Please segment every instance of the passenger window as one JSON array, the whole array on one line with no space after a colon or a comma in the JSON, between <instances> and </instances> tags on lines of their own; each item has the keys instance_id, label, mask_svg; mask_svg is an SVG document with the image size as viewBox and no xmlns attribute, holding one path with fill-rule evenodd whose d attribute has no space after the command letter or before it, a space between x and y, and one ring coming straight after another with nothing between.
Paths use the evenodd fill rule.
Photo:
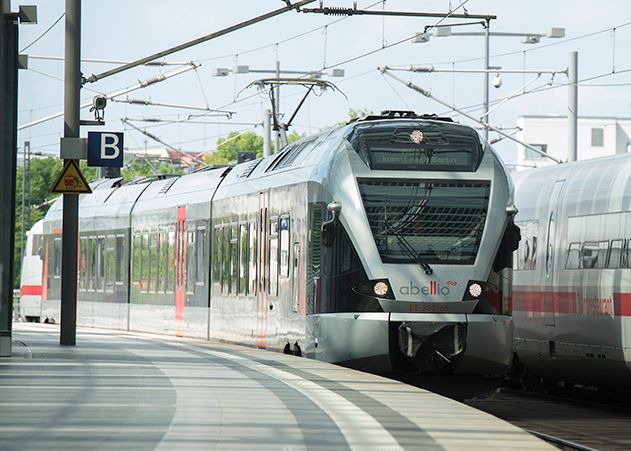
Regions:
<instances>
[{"instance_id":1,"label":"passenger window","mask_svg":"<svg viewBox=\"0 0 631 451\"><path fill-rule=\"evenodd\" d=\"M86 274L87 268L87 238L83 237L80 240L80 248L79 271L79 289L84 292L86 288L87 272Z\"/></svg>"},{"instance_id":2,"label":"passenger window","mask_svg":"<svg viewBox=\"0 0 631 451\"><path fill-rule=\"evenodd\" d=\"M141 254L140 252L142 262L141 267L141 273L140 288L142 292L147 292L149 283L149 260L150 262L149 253L149 233L145 233L142 235L141 248Z\"/></svg>"},{"instance_id":3,"label":"passenger window","mask_svg":"<svg viewBox=\"0 0 631 451\"><path fill-rule=\"evenodd\" d=\"M159 238L158 242L159 248L159 260L158 283L158 291L162 293L166 293L168 288L168 272L169 274L168 265L168 256L169 248L167 238L167 233L164 229L159 232Z\"/></svg>"},{"instance_id":4,"label":"passenger window","mask_svg":"<svg viewBox=\"0 0 631 451\"><path fill-rule=\"evenodd\" d=\"M622 263L623 249L624 244L623 240L620 239L616 240L611 240L611 248L607 266L607 268L612 269L617 269L622 267Z\"/></svg>"},{"instance_id":5,"label":"passenger window","mask_svg":"<svg viewBox=\"0 0 631 451\"><path fill-rule=\"evenodd\" d=\"M125 250L125 239L124 235L117 235L115 239L116 239L115 257L115 284L123 284L123 272L124 274L123 266L123 262L127 261Z\"/></svg>"},{"instance_id":6,"label":"passenger window","mask_svg":"<svg viewBox=\"0 0 631 451\"><path fill-rule=\"evenodd\" d=\"M289 228L290 222L289 217L282 217L280 220L280 276L284 278L289 278L289 255L290 239Z\"/></svg>"},{"instance_id":7,"label":"passenger window","mask_svg":"<svg viewBox=\"0 0 631 451\"><path fill-rule=\"evenodd\" d=\"M196 240L197 244L196 274L197 276L195 281L199 284L206 284L206 279L207 269L204 264L206 258L205 255L206 246L205 233L205 228L198 228Z\"/></svg>"},{"instance_id":8,"label":"passenger window","mask_svg":"<svg viewBox=\"0 0 631 451\"><path fill-rule=\"evenodd\" d=\"M257 222L251 222L249 225L249 254L250 258L249 269L249 276L250 286L249 293L253 295L257 295L257 260L258 256L257 243Z\"/></svg>"},{"instance_id":9,"label":"passenger window","mask_svg":"<svg viewBox=\"0 0 631 451\"><path fill-rule=\"evenodd\" d=\"M573 269L579 269L580 265L579 266L580 260L580 243L570 243L566 263L566 269L570 270Z\"/></svg>"},{"instance_id":10,"label":"passenger window","mask_svg":"<svg viewBox=\"0 0 631 451\"><path fill-rule=\"evenodd\" d=\"M116 238L112 235L108 235L105 240L105 285L105 291L113 292L115 283L116 271L116 258L115 254L116 246Z\"/></svg>"},{"instance_id":11,"label":"passenger window","mask_svg":"<svg viewBox=\"0 0 631 451\"><path fill-rule=\"evenodd\" d=\"M148 292L155 292L157 288L157 283L158 273L157 269L158 263L157 259L158 255L157 232L152 231L149 235L149 241L148 264L148 271L147 288Z\"/></svg>"},{"instance_id":12,"label":"passenger window","mask_svg":"<svg viewBox=\"0 0 631 451\"><path fill-rule=\"evenodd\" d=\"M176 251L176 232L174 227L170 227L168 231L168 262L167 266L168 278L167 292L171 294L174 290L175 285Z\"/></svg>"},{"instance_id":13,"label":"passenger window","mask_svg":"<svg viewBox=\"0 0 631 451\"><path fill-rule=\"evenodd\" d=\"M214 229L214 240L213 244L212 253L213 257L211 270L212 272L212 279L215 284L219 285L221 281L221 264L222 260L221 256L222 234L222 230L220 226L216 226Z\"/></svg>"},{"instance_id":14,"label":"passenger window","mask_svg":"<svg viewBox=\"0 0 631 451\"><path fill-rule=\"evenodd\" d=\"M581 268L586 269L591 269L596 268L598 258L599 242L585 242L582 247L581 254Z\"/></svg>"},{"instance_id":15,"label":"passenger window","mask_svg":"<svg viewBox=\"0 0 631 451\"><path fill-rule=\"evenodd\" d=\"M249 247L248 234L248 224L241 224L239 227L240 233L239 244L240 250L239 263L240 261L239 270L239 292L247 294L248 290L248 264L249 258L248 251Z\"/></svg>"},{"instance_id":16,"label":"passenger window","mask_svg":"<svg viewBox=\"0 0 631 451\"><path fill-rule=\"evenodd\" d=\"M269 294L276 297L278 293L278 276L279 274L278 250L279 224L278 217L270 218L270 228L269 269L270 273L269 290Z\"/></svg>"},{"instance_id":17,"label":"passenger window","mask_svg":"<svg viewBox=\"0 0 631 451\"><path fill-rule=\"evenodd\" d=\"M196 234L195 228L192 224L187 232L186 255L186 291L188 294L192 294L195 288L196 272Z\"/></svg>"},{"instance_id":18,"label":"passenger window","mask_svg":"<svg viewBox=\"0 0 631 451\"><path fill-rule=\"evenodd\" d=\"M221 293L229 293L230 291L229 281L230 267L230 226L224 226L223 229L222 263L221 282Z\"/></svg>"},{"instance_id":19,"label":"passenger window","mask_svg":"<svg viewBox=\"0 0 631 451\"><path fill-rule=\"evenodd\" d=\"M606 266L609 248L609 241L600 241L598 244L598 252L596 264L595 268L600 269L604 269Z\"/></svg>"},{"instance_id":20,"label":"passenger window","mask_svg":"<svg viewBox=\"0 0 631 451\"><path fill-rule=\"evenodd\" d=\"M238 263L238 227L235 223L230 228L231 232L230 245L230 293L236 294L239 292L238 281Z\"/></svg>"}]
</instances>

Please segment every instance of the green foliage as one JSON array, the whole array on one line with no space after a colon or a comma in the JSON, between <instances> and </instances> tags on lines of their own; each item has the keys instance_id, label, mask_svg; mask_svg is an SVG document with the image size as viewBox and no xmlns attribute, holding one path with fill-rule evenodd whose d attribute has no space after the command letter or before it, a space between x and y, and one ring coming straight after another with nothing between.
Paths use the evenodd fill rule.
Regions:
<instances>
[{"instance_id":1,"label":"green foliage","mask_svg":"<svg viewBox=\"0 0 631 451\"><path fill-rule=\"evenodd\" d=\"M256 152L256 157L259 158L263 156L263 137L260 136L253 132L244 133L239 135L237 132L231 132L227 138L219 138L217 141L217 148L210 156L205 158L204 163L211 165L224 165L233 163L237 161L237 156L239 152ZM287 137L290 144L306 136L306 134L302 133L292 132Z\"/></svg>"}]
</instances>

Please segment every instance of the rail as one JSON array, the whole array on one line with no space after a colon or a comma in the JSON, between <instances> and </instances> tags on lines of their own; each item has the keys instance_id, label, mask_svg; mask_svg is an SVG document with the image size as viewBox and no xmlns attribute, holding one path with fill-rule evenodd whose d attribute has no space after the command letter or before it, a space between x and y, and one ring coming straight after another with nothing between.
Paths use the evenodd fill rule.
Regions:
<instances>
[{"instance_id":1,"label":"rail","mask_svg":"<svg viewBox=\"0 0 631 451\"><path fill-rule=\"evenodd\" d=\"M566 440L553 436L543 433L527 429L523 429L527 432L545 441L554 445L560 449L566 451L598 451L594 448L585 446Z\"/></svg>"}]
</instances>

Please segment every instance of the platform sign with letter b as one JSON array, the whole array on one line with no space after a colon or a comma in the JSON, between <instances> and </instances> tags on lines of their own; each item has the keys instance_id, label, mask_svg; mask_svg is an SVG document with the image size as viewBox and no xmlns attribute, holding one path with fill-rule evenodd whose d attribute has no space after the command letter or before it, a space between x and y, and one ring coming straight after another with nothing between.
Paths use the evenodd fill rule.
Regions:
<instances>
[{"instance_id":1,"label":"platform sign with letter b","mask_svg":"<svg viewBox=\"0 0 631 451\"><path fill-rule=\"evenodd\" d=\"M111 167L123 167L123 132L88 132L88 145L87 160L88 166Z\"/></svg>"}]
</instances>

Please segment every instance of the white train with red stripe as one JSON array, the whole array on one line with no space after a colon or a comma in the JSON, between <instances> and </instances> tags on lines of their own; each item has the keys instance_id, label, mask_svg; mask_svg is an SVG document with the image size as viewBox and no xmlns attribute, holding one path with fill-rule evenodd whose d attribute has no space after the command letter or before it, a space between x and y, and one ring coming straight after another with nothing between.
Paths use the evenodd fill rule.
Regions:
<instances>
[{"instance_id":1,"label":"white train with red stripe","mask_svg":"<svg viewBox=\"0 0 631 451\"><path fill-rule=\"evenodd\" d=\"M41 313L42 282L43 266L43 219L33 225L27 233L26 245L22 262L20 278L20 299L19 310L20 318L24 321L35 322L39 322Z\"/></svg>"},{"instance_id":2,"label":"white train with red stripe","mask_svg":"<svg viewBox=\"0 0 631 451\"><path fill-rule=\"evenodd\" d=\"M519 210L516 221L521 228L522 239L515 258L514 291L515 348L519 363L528 370L526 382L542 378L546 385L555 381L603 386L631 388L631 155L626 154L521 172L516 175L516 204Z\"/></svg>"},{"instance_id":3,"label":"white train with red stripe","mask_svg":"<svg viewBox=\"0 0 631 451\"><path fill-rule=\"evenodd\" d=\"M225 168L205 169L192 174L152 181L122 184L120 180L101 180L94 184L92 194L80 198L80 228L78 320L80 324L217 339L297 354L374 371L479 375L502 374L511 366L512 321L510 314L512 256L519 233L513 222L512 184L502 163L490 146L472 129L435 116L417 116L410 112L388 112L307 137L273 156ZM57 320L60 293L61 201L49 210L44 225L46 261L44 291L45 316Z\"/></svg>"}]
</instances>

